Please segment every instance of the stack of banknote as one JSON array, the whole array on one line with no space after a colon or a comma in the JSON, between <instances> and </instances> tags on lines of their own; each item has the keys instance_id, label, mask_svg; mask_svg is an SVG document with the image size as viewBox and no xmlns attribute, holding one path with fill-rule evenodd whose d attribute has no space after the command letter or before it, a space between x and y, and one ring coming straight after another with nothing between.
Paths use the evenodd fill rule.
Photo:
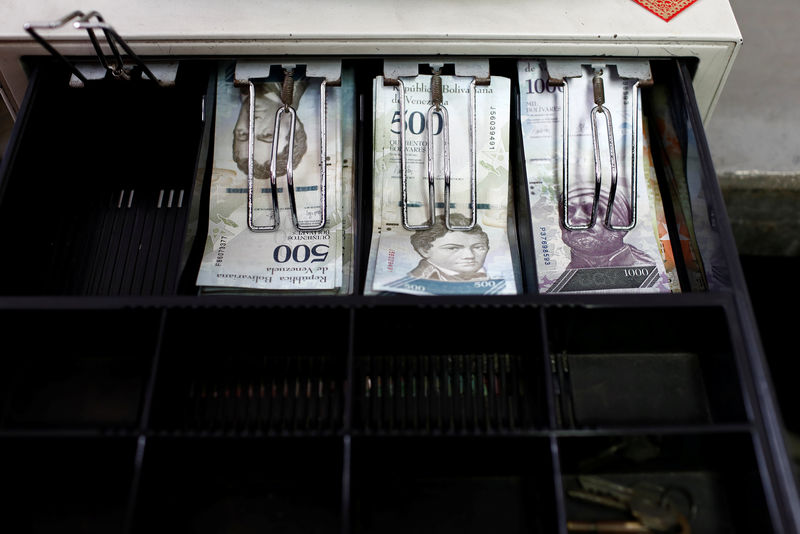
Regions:
<instances>
[{"instance_id":1,"label":"stack of banknote","mask_svg":"<svg viewBox=\"0 0 800 534\"><path fill-rule=\"evenodd\" d=\"M581 76L569 78L569 192L563 191L563 88L551 85L544 61L534 60L518 62L522 144L534 256L539 292L680 292L681 287L670 237L679 238L682 276L688 290L704 290L725 278L713 256L714 220L699 211L705 204L694 142L678 140L662 88L654 89L652 113L659 133L657 144L651 147L646 119L634 111L635 80L620 77L613 65L601 71L584 64ZM496 75L471 90L472 78L436 74L374 80L372 230L364 289L365 294L401 293L426 295L515 294L521 291L521 272L509 165L511 80ZM327 225L320 231L300 231L294 226L286 178L289 120L275 137L275 113L282 107L281 78L259 80L255 87L253 175L255 179L253 222L256 226L279 223L276 231L258 232L248 229L249 88L234 85L234 63L222 65L218 74L212 179L210 186L208 233L197 282L203 293L282 292L345 294L353 292L353 237L355 90L352 72L343 71L340 86L326 88ZM320 219L320 79L296 76L292 104L297 114L293 162L298 220L315 221ZM610 224L623 227L636 211L636 225L627 230L609 228L606 218L611 186L610 134L613 138L619 179ZM613 127L609 134L603 113L598 114L594 140L592 135L593 77L603 78L605 106ZM602 178L595 225L584 229L568 229L564 217L577 227L588 223L593 204L597 162ZM273 210L269 169L273 143L277 143L278 211ZM669 195L676 223L668 228L661 192ZM665 186L660 189L653 161L654 155L666 172ZM445 207L445 159L451 175L449 206ZM441 83L441 110L429 111L435 105L433 87ZM429 165L434 177L433 220L428 182ZM474 202L471 191L473 175L477 184ZM699 249L712 252L704 263ZM405 153L405 173L401 172L401 154ZM635 206L631 193L637 183ZM631 149L636 134L638 150ZM445 222L449 210L450 230Z\"/></svg>"},{"instance_id":2,"label":"stack of banknote","mask_svg":"<svg viewBox=\"0 0 800 534\"><path fill-rule=\"evenodd\" d=\"M613 67L602 73L605 90L605 106L611 114L619 177L611 222L614 226L624 226L631 220L632 206L631 196L632 180L637 180L637 224L629 231L609 229L605 223L611 180L609 140L603 114L599 114L597 130L602 180L595 225L588 229L570 230L565 227L563 209L562 124L563 88L550 85L548 73L542 61L519 61L520 107L523 144L539 292L679 292L680 284L673 259L669 233L643 124L638 123L637 173L631 177L633 121L632 96L634 80L620 78ZM572 225L580 226L589 224L595 188L595 159L592 136L591 111L594 106L592 68L584 65L582 76L569 79L569 173L568 216Z\"/></svg>"},{"instance_id":3,"label":"stack of banknote","mask_svg":"<svg viewBox=\"0 0 800 534\"><path fill-rule=\"evenodd\" d=\"M659 84L652 89L651 109L659 135L659 144L652 149L659 154L676 221L676 230L679 235L682 253L686 270L688 287L693 291L726 288L731 285L727 264L722 251L714 208L706 199L702 178L703 173L693 129L686 116L681 116L675 111L681 107L672 105L668 88ZM682 137L678 131L685 132ZM705 253L701 258L700 250Z\"/></svg>"},{"instance_id":4,"label":"stack of banknote","mask_svg":"<svg viewBox=\"0 0 800 534\"><path fill-rule=\"evenodd\" d=\"M430 74L402 79L405 90L405 117L401 116L399 88L378 77L374 83L373 227L365 287L365 294L398 293L429 295L489 294L514 294L519 292L519 267L512 211L510 205L509 158L510 80L494 76L489 85L477 86L475 101L475 153L471 151L470 77L441 76L443 101L450 127L445 129L443 114L435 113L428 118L427 113L432 103ZM435 185L435 217L429 230L407 230L402 223L401 151L405 149L408 226L430 224L427 168L429 151L433 150ZM448 230L445 224L443 138L448 129L450 164L452 181L450 203L451 226L465 226L472 220L472 209L477 209L477 222L472 230ZM472 164L477 172L477 200L474 207L470 199ZM433 146L427 146L428 129L433 129ZM405 128L405 148L400 145L400 128Z\"/></svg>"},{"instance_id":5,"label":"stack of banknote","mask_svg":"<svg viewBox=\"0 0 800 534\"><path fill-rule=\"evenodd\" d=\"M218 73L213 166L210 194L208 235L196 283L203 292L255 292L350 293L352 289L352 229L354 126L354 85L352 73L343 70L340 86L326 88L327 224L320 231L299 231L293 223L285 171L288 155L289 119L285 114L277 140L273 139L276 113L281 106L281 78L255 83L254 198L253 225L272 225L279 221L278 229L270 232L254 232L248 228L249 87L234 86L234 63L222 65ZM298 79L294 81L293 102L297 117L293 160L298 220L307 223L321 220L320 180L320 78ZM269 172L273 141L278 143L277 170L279 213L275 214L272 205Z\"/></svg>"}]
</instances>

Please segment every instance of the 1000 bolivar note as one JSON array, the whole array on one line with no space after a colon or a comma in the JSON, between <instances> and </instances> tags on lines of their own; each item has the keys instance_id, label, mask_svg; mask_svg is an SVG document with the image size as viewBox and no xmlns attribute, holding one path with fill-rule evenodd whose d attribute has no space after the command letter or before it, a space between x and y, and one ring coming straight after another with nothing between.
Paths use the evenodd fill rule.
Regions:
<instances>
[{"instance_id":1,"label":"1000 bolivar note","mask_svg":"<svg viewBox=\"0 0 800 534\"><path fill-rule=\"evenodd\" d=\"M353 83L343 75L342 86L327 88L327 224L321 231L300 232L293 225L285 172L288 155L289 120L284 116L279 133L277 163L280 224L278 230L270 232L252 232L247 225L247 176L249 132L249 91L233 85L234 64L221 65L217 85L214 159L210 193L208 234L197 282L207 292L239 290L334 291L343 286L343 252L346 241L344 234L351 232L350 202L351 184L344 188L343 176L352 182L352 156L342 157L343 143L352 149L352 142L343 141L342 95ZM307 224L320 219L320 84L318 79L295 80L293 107L297 115L293 161L298 219ZM269 171L276 111L282 106L280 98L281 81L256 82L254 168L255 186L254 209L254 225L271 225L276 219L272 207ZM352 127L344 131L352 134Z\"/></svg>"},{"instance_id":2,"label":"1000 bolivar note","mask_svg":"<svg viewBox=\"0 0 800 534\"><path fill-rule=\"evenodd\" d=\"M603 178L595 226L586 230L567 230L562 221L564 194L562 183L562 119L563 89L547 85L548 73L538 60L519 62L521 124L539 287L540 292L665 292L680 291L679 281L670 254L670 242L662 210L657 212L653 204L661 199L654 189L656 184L644 176L648 162L643 161L643 129L640 121L637 157L637 225L629 231L610 230L604 224L608 201L611 175L608 136L603 115L598 116L598 130ZM594 192L595 173L590 111L594 106L591 67L585 66L581 77L569 79L569 114L570 124L568 217L573 225L589 223ZM619 78L613 68L604 73L606 108L611 112L619 176L611 220L613 225L624 226L630 221L631 205L632 122L631 93L633 81Z\"/></svg>"},{"instance_id":3,"label":"1000 bolivar note","mask_svg":"<svg viewBox=\"0 0 800 534\"><path fill-rule=\"evenodd\" d=\"M405 117L400 117L399 92L396 87L385 85L382 77L376 78L374 88L374 134L373 229L365 293L390 292L416 294L515 294L518 288L507 227L509 202L509 120L510 82L507 78L493 77L490 85L476 87L477 223L471 231L449 231L444 223L443 121L437 113L432 116L431 124L427 124L426 114L431 104L431 76L421 75L405 81ZM442 75L444 105L449 115L451 178L451 225L464 226L471 220L470 184L470 113L469 78ZM401 224L400 127L406 128L406 145L409 225L422 225L428 220L427 156L432 147L427 146L428 129L433 128L435 163L436 218L430 230L408 231Z\"/></svg>"}]
</instances>

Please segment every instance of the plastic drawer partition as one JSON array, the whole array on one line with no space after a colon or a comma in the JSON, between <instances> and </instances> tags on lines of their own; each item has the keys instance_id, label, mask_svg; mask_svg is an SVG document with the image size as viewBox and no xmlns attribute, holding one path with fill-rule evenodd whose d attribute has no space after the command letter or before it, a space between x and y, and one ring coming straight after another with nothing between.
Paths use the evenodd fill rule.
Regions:
<instances>
[{"instance_id":1,"label":"plastic drawer partition","mask_svg":"<svg viewBox=\"0 0 800 534\"><path fill-rule=\"evenodd\" d=\"M561 295L538 294L523 170L518 156L512 158L524 294L508 297L370 297L362 295L371 226L371 83L382 67L379 58L346 58L355 69L358 100L355 294L350 296L199 296L194 282L205 237L213 136L214 60L182 60L174 88L104 82L79 90L67 88L67 74L51 60L37 61L0 174L0 225L15 230L0 266L0 469L4 522L17 531L145 532L166 527L176 531L211 532L272 528L287 532L566 532L566 519L603 519L603 513L567 497L579 474L594 473L628 484L646 481L688 489L697 508L692 532L797 532L800 511L752 312L691 88L691 64L663 59L655 66L656 83L670 86L678 128L695 132L707 205L716 218L730 288L671 295ZM516 80L516 58L492 58L492 72ZM463 390L465 376L480 384Z\"/></svg>"}]
</instances>

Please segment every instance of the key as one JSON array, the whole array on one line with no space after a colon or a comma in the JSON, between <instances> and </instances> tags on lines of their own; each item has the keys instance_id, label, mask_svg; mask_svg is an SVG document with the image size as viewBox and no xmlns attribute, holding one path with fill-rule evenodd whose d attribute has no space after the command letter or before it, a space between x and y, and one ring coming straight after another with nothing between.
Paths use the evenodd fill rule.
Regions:
<instances>
[{"instance_id":1,"label":"key","mask_svg":"<svg viewBox=\"0 0 800 534\"><path fill-rule=\"evenodd\" d=\"M596 522L582 521L567 521L567 530L570 532L587 532L610 533L651 533L653 532L638 521L600 521Z\"/></svg>"},{"instance_id":2,"label":"key","mask_svg":"<svg viewBox=\"0 0 800 534\"><path fill-rule=\"evenodd\" d=\"M570 532L587 532L610 533L646 533L651 534L658 531L652 530L639 521L598 521L594 522L588 521L567 521L567 530ZM691 528L688 522L684 516L680 515L678 524L681 530L669 531L678 534L691 534Z\"/></svg>"},{"instance_id":3,"label":"key","mask_svg":"<svg viewBox=\"0 0 800 534\"><path fill-rule=\"evenodd\" d=\"M568 495L574 498L603 506L626 511L629 510L629 504L634 494L633 488L596 476L579 476L578 479L581 489L568 491Z\"/></svg>"},{"instance_id":4,"label":"key","mask_svg":"<svg viewBox=\"0 0 800 534\"><path fill-rule=\"evenodd\" d=\"M630 513L637 521L587 522L572 522L572 531L581 532L674 532L679 530L683 534L689 534L691 530L687 519L673 507L668 499L664 499L665 491L662 487L644 482L631 486L627 486L596 476L578 476L581 489L567 491L570 497ZM597 530L602 527L607 530Z\"/></svg>"}]
</instances>

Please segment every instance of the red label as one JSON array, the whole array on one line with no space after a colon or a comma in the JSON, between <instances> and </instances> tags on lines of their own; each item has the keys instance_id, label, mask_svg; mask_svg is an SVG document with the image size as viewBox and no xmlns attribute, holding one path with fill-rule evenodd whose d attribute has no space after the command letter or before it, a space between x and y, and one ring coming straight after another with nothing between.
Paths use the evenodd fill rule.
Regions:
<instances>
[{"instance_id":1,"label":"red label","mask_svg":"<svg viewBox=\"0 0 800 534\"><path fill-rule=\"evenodd\" d=\"M668 21L695 2L697 0L633 0L637 3L644 7L648 10L666 21Z\"/></svg>"}]
</instances>

